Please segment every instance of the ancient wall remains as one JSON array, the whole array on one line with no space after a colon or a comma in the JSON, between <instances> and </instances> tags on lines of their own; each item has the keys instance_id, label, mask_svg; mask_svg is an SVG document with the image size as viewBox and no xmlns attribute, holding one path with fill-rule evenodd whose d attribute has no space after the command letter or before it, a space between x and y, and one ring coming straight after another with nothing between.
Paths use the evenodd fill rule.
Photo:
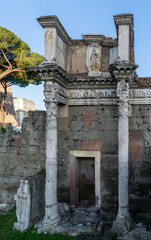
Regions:
<instances>
[{"instance_id":1,"label":"ancient wall remains","mask_svg":"<svg viewBox=\"0 0 151 240\"><path fill-rule=\"evenodd\" d=\"M117 167L118 159L117 127L118 121L117 106L69 106L71 107L60 105L58 117L58 201L70 203L70 150L81 150L85 151L90 150L101 150L101 186L102 210L107 210L116 211L117 205L117 186L118 172ZM0 198L0 202L8 202L12 201L18 187L20 179L28 177L37 174L43 168L45 168L45 112L30 112L29 118L24 119L22 131L22 135L14 135L12 131L12 127L8 125L1 126L0 141L0 187L1 191ZM132 116L129 120L130 140L130 157L129 161L130 165L130 183L129 187L130 201L130 208L135 211L142 212L150 212L150 200L151 192L150 188L151 182L151 137L150 133L151 129L151 105L132 105Z\"/></svg>"},{"instance_id":2,"label":"ancient wall remains","mask_svg":"<svg viewBox=\"0 0 151 240\"><path fill-rule=\"evenodd\" d=\"M23 179L29 176L37 174L40 170L45 168L45 129L46 113L43 111L36 111L34 112L29 112L29 118L25 118L22 127L22 134L14 135L13 132L12 126L7 124L1 125L0 134L0 190L1 188L0 195L0 202L8 202L13 201L20 179Z\"/></svg>"},{"instance_id":3,"label":"ancient wall remains","mask_svg":"<svg viewBox=\"0 0 151 240\"><path fill-rule=\"evenodd\" d=\"M58 142L59 148L58 155L58 199L62 202L70 202L70 188L69 190L70 182L70 155L69 150L101 150L101 195L102 201L101 208L105 211L116 211L117 207L118 191L117 187L118 173L118 144L117 135L118 119L117 106L70 106L68 115L58 118ZM150 205L150 198L151 192L150 188L151 184L151 145L151 105L132 105L132 116L129 120L129 127L130 139L129 152L130 174L130 183L129 187L130 201L130 206L131 210L139 212L151 212Z\"/></svg>"}]
</instances>

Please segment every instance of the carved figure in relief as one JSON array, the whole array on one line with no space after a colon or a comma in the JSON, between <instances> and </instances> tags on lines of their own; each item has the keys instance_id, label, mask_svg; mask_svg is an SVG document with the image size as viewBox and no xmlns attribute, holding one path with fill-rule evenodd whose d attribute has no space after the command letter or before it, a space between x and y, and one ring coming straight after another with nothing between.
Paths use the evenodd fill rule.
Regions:
<instances>
[{"instance_id":1,"label":"carved figure in relief","mask_svg":"<svg viewBox=\"0 0 151 240\"><path fill-rule=\"evenodd\" d=\"M90 70L93 71L99 71L100 60L99 59L99 54L97 53L95 48L93 48L92 51L90 58Z\"/></svg>"},{"instance_id":2,"label":"carved figure in relief","mask_svg":"<svg viewBox=\"0 0 151 240\"><path fill-rule=\"evenodd\" d=\"M29 226L30 218L30 192L28 184L28 180L21 180L20 182L20 186L17 191L16 198L16 209L17 221L14 225L14 228L18 230L22 231L26 230Z\"/></svg>"}]
</instances>

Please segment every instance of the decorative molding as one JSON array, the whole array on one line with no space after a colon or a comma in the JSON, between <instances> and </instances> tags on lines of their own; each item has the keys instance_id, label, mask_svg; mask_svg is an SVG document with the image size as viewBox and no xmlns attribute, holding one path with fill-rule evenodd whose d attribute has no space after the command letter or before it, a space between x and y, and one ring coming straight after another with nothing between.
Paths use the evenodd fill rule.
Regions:
<instances>
[{"instance_id":1,"label":"decorative molding","mask_svg":"<svg viewBox=\"0 0 151 240\"><path fill-rule=\"evenodd\" d=\"M90 45L96 43L102 46L104 46L113 47L118 45L117 40L117 38L109 37L105 36L101 34L86 34L82 36L84 37L83 38L87 45Z\"/></svg>"},{"instance_id":2,"label":"decorative molding","mask_svg":"<svg viewBox=\"0 0 151 240\"><path fill-rule=\"evenodd\" d=\"M73 74L70 74L70 77L68 83L68 88L97 88L111 86L116 86L116 81L111 77L110 73L106 72L100 72L100 76L94 77L86 75L81 75L77 76Z\"/></svg>"},{"instance_id":3,"label":"decorative molding","mask_svg":"<svg viewBox=\"0 0 151 240\"><path fill-rule=\"evenodd\" d=\"M50 103L57 103L68 104L68 98L67 89L62 86L61 87L58 83L50 81L46 81L44 84L44 91L45 101L44 99L45 104Z\"/></svg>"},{"instance_id":4,"label":"decorative molding","mask_svg":"<svg viewBox=\"0 0 151 240\"><path fill-rule=\"evenodd\" d=\"M114 17L114 20L117 28L119 25L129 25L133 28L134 25L133 20L133 14L120 14L112 16Z\"/></svg>"},{"instance_id":5,"label":"decorative molding","mask_svg":"<svg viewBox=\"0 0 151 240\"><path fill-rule=\"evenodd\" d=\"M49 115L50 117L50 118L55 117L57 117L58 113L58 106L57 102L45 102L45 104L47 112L47 117L48 115L47 119L48 121L47 122L47 126L51 125L51 121L49 121Z\"/></svg>"},{"instance_id":6,"label":"decorative molding","mask_svg":"<svg viewBox=\"0 0 151 240\"><path fill-rule=\"evenodd\" d=\"M133 28L134 28L133 18L133 14L120 14L112 16L114 17L115 24L117 33L117 37L118 35L118 26L121 25L129 25L130 27L130 46L133 47L134 45L134 32Z\"/></svg>"},{"instance_id":7,"label":"decorative molding","mask_svg":"<svg viewBox=\"0 0 151 240\"><path fill-rule=\"evenodd\" d=\"M69 77L68 73L61 67L55 62L48 63L44 62L39 65L34 67L31 67L29 71L32 72L36 73L40 77L42 81L51 81L56 82L65 87L67 86L67 84Z\"/></svg>"},{"instance_id":8,"label":"decorative molding","mask_svg":"<svg viewBox=\"0 0 151 240\"><path fill-rule=\"evenodd\" d=\"M105 39L105 36L101 34L87 34L83 35L83 38L88 45L92 44L93 43L97 43L101 45L101 42L102 44L104 37Z\"/></svg>"},{"instance_id":9,"label":"decorative molding","mask_svg":"<svg viewBox=\"0 0 151 240\"><path fill-rule=\"evenodd\" d=\"M123 101L119 100L118 103L118 115L121 116L129 116L129 101L128 100L126 101L127 100Z\"/></svg>"},{"instance_id":10,"label":"decorative molding","mask_svg":"<svg viewBox=\"0 0 151 240\"><path fill-rule=\"evenodd\" d=\"M127 82L127 81L131 84L136 82L138 81L138 77L135 71L138 66L137 64L134 64L129 61L121 61L117 60L115 63L111 64L110 63L109 70L109 71L112 77L118 82L122 80L122 79Z\"/></svg>"},{"instance_id":11,"label":"decorative molding","mask_svg":"<svg viewBox=\"0 0 151 240\"><path fill-rule=\"evenodd\" d=\"M58 34L64 42L70 45L71 45L70 37L69 36L63 26L59 20L57 16L53 15L49 15L51 16L42 16L38 18L37 19L37 20L42 27L45 28L49 27L54 28L56 28Z\"/></svg>"},{"instance_id":12,"label":"decorative molding","mask_svg":"<svg viewBox=\"0 0 151 240\"><path fill-rule=\"evenodd\" d=\"M115 77L111 77L109 72L103 73L102 71L102 75L98 77L90 77L86 74L81 75L73 74L69 74L63 69L55 63L44 63L36 67L30 68L30 71L36 72L41 78L44 82L44 88L45 102L55 102L64 104L75 105L117 105L117 94L116 90L117 82L122 81L123 86L121 88L124 92L124 85L131 80L132 84L132 89L130 89L129 98L130 96L130 104L151 104L151 89L138 89L139 86L136 81L138 76L134 74L137 66L128 62L126 66L124 61L122 63L119 67L119 64L111 64L110 67L111 74ZM52 84L54 89L52 91Z\"/></svg>"}]
</instances>

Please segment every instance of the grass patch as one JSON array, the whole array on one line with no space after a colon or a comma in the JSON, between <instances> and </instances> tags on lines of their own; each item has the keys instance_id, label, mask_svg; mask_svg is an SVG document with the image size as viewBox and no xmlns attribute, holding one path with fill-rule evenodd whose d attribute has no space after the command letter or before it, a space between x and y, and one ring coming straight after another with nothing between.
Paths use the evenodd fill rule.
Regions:
<instances>
[{"instance_id":1,"label":"grass patch","mask_svg":"<svg viewBox=\"0 0 151 240\"><path fill-rule=\"evenodd\" d=\"M0 240L76 240L76 238L75 237L63 236L60 234L53 234L53 235L41 233L42 234L37 234L33 226L30 230L29 230L25 232L21 233L19 231L13 230L13 225L15 221L16 223L16 209L14 208L6 215L0 215Z\"/></svg>"}]
</instances>

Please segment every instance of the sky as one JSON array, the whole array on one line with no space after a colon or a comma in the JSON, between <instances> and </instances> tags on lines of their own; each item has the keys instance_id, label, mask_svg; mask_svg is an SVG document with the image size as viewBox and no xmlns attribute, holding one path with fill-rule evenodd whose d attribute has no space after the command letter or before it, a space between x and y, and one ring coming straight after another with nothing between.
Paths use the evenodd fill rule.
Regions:
<instances>
[{"instance_id":1,"label":"sky","mask_svg":"<svg viewBox=\"0 0 151 240\"><path fill-rule=\"evenodd\" d=\"M44 55L44 38L43 29L35 19L41 16L54 15L58 17L68 34L73 39L81 39L83 34L90 33L95 33L116 37L116 32L113 17L113 15L123 13L130 13L134 14L134 25L135 47L135 61L139 66L137 70L139 77L151 77L151 57L150 59L151 51L151 0L98 0L25 0L0 0L0 6L1 10L0 17L0 26L4 27L15 33L19 37L29 45L32 51ZM16 86L12 86L13 97L23 97L36 102L36 110L46 110L43 101L43 86L42 84L38 86L31 85L25 88L21 88Z\"/></svg>"}]
</instances>

